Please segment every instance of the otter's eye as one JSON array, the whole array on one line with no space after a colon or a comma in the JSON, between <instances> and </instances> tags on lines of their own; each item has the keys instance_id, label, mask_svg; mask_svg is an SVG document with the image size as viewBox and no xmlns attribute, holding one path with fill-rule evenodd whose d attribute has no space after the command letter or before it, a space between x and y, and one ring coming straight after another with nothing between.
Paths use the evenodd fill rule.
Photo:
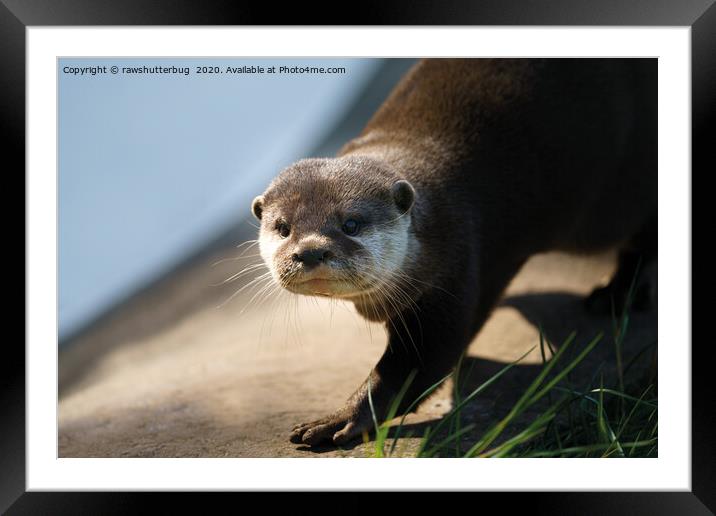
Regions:
<instances>
[{"instance_id":1,"label":"otter's eye","mask_svg":"<svg viewBox=\"0 0 716 516\"><path fill-rule=\"evenodd\" d=\"M342 231L346 234L350 236L357 234L360 228L360 226L358 222L352 219L348 219L342 226Z\"/></svg>"},{"instance_id":2,"label":"otter's eye","mask_svg":"<svg viewBox=\"0 0 716 516\"><path fill-rule=\"evenodd\" d=\"M281 237L282 238L286 238L289 236L290 232L290 227L286 222L282 221L281 221L276 224L276 229Z\"/></svg>"}]
</instances>

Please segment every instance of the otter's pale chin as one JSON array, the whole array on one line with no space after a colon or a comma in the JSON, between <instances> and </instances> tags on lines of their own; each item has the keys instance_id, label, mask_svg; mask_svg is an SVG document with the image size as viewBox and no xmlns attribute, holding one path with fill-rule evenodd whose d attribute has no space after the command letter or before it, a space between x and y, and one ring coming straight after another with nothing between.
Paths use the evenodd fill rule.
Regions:
<instances>
[{"instance_id":1,"label":"otter's pale chin","mask_svg":"<svg viewBox=\"0 0 716 516\"><path fill-rule=\"evenodd\" d=\"M341 291L343 284L340 280L318 278L312 279L300 283L297 287L302 291L312 295L334 297Z\"/></svg>"},{"instance_id":2,"label":"otter's pale chin","mask_svg":"<svg viewBox=\"0 0 716 516\"><path fill-rule=\"evenodd\" d=\"M350 296L355 287L348 282L340 279L318 278L314 278L302 281L292 281L283 285L285 289L297 294L312 296L329 297L345 297Z\"/></svg>"}]
</instances>

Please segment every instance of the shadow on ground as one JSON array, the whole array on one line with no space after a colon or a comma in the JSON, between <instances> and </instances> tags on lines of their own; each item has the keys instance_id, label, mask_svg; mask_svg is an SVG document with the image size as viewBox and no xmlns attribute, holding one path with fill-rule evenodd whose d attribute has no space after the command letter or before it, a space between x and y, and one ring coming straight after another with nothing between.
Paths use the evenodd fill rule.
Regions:
<instances>
[{"instance_id":1,"label":"shadow on ground","mask_svg":"<svg viewBox=\"0 0 716 516\"><path fill-rule=\"evenodd\" d=\"M569 385L577 389L588 389L603 386L618 389L617 361L615 343L615 320L610 316L599 316L587 313L583 306L583 296L559 292L512 296L505 299L500 306L515 308L535 327L541 330L545 338L545 354L550 357L548 340L556 353L572 332L577 335L550 377L560 370L596 336L603 335L598 344L568 376ZM460 412L460 427L476 426L461 439L460 448L463 452L471 448L494 423L505 417L542 370L542 364L521 364L509 369L493 384L462 408ZM624 390L638 394L649 385L656 384L655 360L657 337L657 314L655 310L630 314L627 334L622 343L623 369L628 382ZM506 367L505 363L467 355L462 362L459 375L457 397L453 391L452 401L453 407ZM507 431L493 443L494 447L524 429L546 410L551 401L547 397L527 409ZM421 424L418 435L423 435L425 427L435 428L439 419ZM448 436L446 427L432 442L439 442ZM441 456L454 456L447 447L441 451Z\"/></svg>"}]
</instances>

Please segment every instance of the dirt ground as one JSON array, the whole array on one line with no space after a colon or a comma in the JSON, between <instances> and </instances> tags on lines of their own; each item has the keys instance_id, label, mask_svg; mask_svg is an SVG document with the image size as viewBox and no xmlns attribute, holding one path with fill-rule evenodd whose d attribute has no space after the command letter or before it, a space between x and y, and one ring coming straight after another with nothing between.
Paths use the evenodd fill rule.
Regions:
<instances>
[{"instance_id":1,"label":"dirt ground","mask_svg":"<svg viewBox=\"0 0 716 516\"><path fill-rule=\"evenodd\" d=\"M213 287L257 258L234 259L242 249L225 248L175 273L128 302L61 350L59 363L58 448L59 457L298 457L369 456L372 444L359 443L343 450L327 447L315 449L289 443L288 436L293 425L320 417L338 407L360 384L385 348L384 328L364 322L349 306L281 293L265 299L251 285L230 299L231 295L261 273ZM559 343L574 329L582 346L601 330L607 335L592 353L588 367L603 365L608 372L614 361L611 318L586 315L580 301L594 286L606 283L615 265L612 253L587 259L551 254L533 257L511 284L502 302L469 348L464 370L472 370L465 389L474 388L508 362L516 359L539 342L538 326L552 342ZM465 414L481 431L534 378L542 358L537 348L498 385L470 404ZM449 384L408 418L408 428L418 434L453 406ZM657 339L656 312L633 315L625 348L627 357ZM402 454L409 455L418 438L407 439Z\"/></svg>"}]
</instances>

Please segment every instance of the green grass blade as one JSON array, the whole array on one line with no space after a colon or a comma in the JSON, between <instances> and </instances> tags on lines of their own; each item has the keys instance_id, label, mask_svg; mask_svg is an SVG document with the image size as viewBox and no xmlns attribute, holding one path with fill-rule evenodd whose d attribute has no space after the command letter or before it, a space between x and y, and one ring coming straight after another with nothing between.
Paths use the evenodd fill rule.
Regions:
<instances>
[{"instance_id":1,"label":"green grass blade","mask_svg":"<svg viewBox=\"0 0 716 516\"><path fill-rule=\"evenodd\" d=\"M503 457L515 447L521 444L525 444L534 437L546 431L547 427L556 415L559 409L564 405L566 398L562 398L537 418L521 432L498 446L481 454L480 457Z\"/></svg>"},{"instance_id":2,"label":"green grass blade","mask_svg":"<svg viewBox=\"0 0 716 516\"><path fill-rule=\"evenodd\" d=\"M514 366L526 357L534 348L533 347L515 361L505 366L497 373L484 382L467 396L457 405L454 407L448 415L444 416L435 428L431 435L437 435L437 432L446 424L450 421L454 414L458 412L461 408L494 383L502 376Z\"/></svg>"},{"instance_id":3,"label":"green grass blade","mask_svg":"<svg viewBox=\"0 0 716 516\"><path fill-rule=\"evenodd\" d=\"M571 363L561 371L552 379L530 400L529 405L533 404L548 392L568 374L573 369L577 366L596 345L602 338L603 334L599 333Z\"/></svg>"},{"instance_id":4,"label":"green grass blade","mask_svg":"<svg viewBox=\"0 0 716 516\"><path fill-rule=\"evenodd\" d=\"M378 453L378 447L380 448L379 455L380 457L384 456L384 444L387 438L390 428L389 422L394 418L400 404L417 373L417 370L412 370L405 382L403 384L400 390L391 403L387 414L385 420L376 431L376 450ZM377 424L377 419L373 408L372 397L369 389L369 402L373 416L374 424ZM389 454L394 450L394 446L391 447Z\"/></svg>"},{"instance_id":5,"label":"green grass blade","mask_svg":"<svg viewBox=\"0 0 716 516\"><path fill-rule=\"evenodd\" d=\"M456 439L458 439L477 426L474 424L469 424L464 427L458 432L451 433L450 435L431 448L431 449L424 453L423 457L432 457L440 450L445 447L449 444ZM431 435L435 435L434 431Z\"/></svg>"},{"instance_id":6,"label":"green grass blade","mask_svg":"<svg viewBox=\"0 0 716 516\"><path fill-rule=\"evenodd\" d=\"M380 458L384 456L383 449L383 443L381 439L380 430L378 423L376 414L373 403L371 391L372 391L371 381L369 376L367 380L367 384L369 406L375 430L376 435L375 444L375 448L374 457Z\"/></svg>"},{"instance_id":7,"label":"green grass blade","mask_svg":"<svg viewBox=\"0 0 716 516\"><path fill-rule=\"evenodd\" d=\"M419 403L431 394L444 382L453 374L447 375L427 389L409 405L396 428L395 435L389 453L392 454L395 448L397 441L401 434L406 417Z\"/></svg>"}]
</instances>

